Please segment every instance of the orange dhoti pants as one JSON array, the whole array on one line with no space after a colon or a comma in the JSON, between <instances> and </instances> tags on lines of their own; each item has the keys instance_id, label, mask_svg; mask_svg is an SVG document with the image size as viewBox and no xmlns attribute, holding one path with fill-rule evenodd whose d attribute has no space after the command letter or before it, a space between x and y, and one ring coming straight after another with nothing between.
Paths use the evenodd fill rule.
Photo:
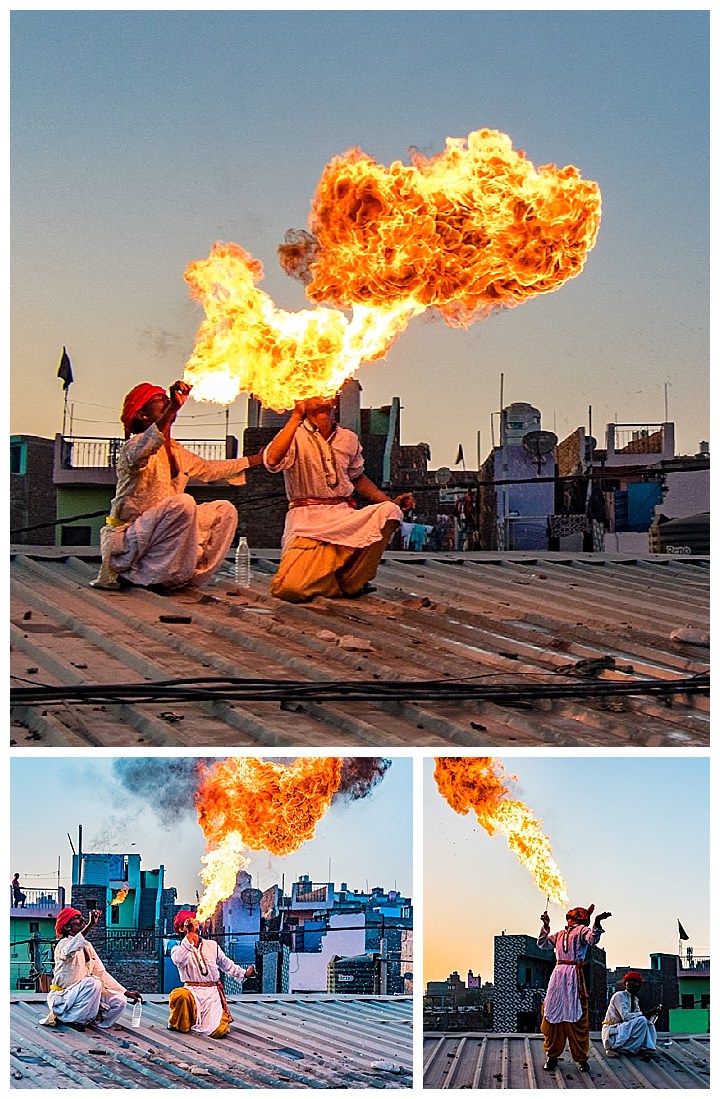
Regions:
<instances>
[{"instance_id":1,"label":"orange dhoti pants","mask_svg":"<svg viewBox=\"0 0 720 1099\"><path fill-rule=\"evenodd\" d=\"M189 1032L196 1022L197 1014L195 999L190 989L181 987L172 990L169 997L170 1015L168 1024L169 1028L185 1033ZM228 1033L231 1019L227 1012L223 1010L223 1015L220 1023L210 1037L215 1038L225 1037Z\"/></svg>"},{"instance_id":2,"label":"orange dhoti pants","mask_svg":"<svg viewBox=\"0 0 720 1099\"><path fill-rule=\"evenodd\" d=\"M283 552L279 567L271 583L271 594L285 601L302 602L320 595L331 598L358 594L366 583L376 575L382 556L392 535L400 524L394 520L389 520L383 527L381 539L366 547L358 548L327 543L306 537L296 537Z\"/></svg>"},{"instance_id":3,"label":"orange dhoti pants","mask_svg":"<svg viewBox=\"0 0 720 1099\"><path fill-rule=\"evenodd\" d=\"M540 1029L544 1037L544 1051L548 1057L560 1057L563 1052L567 1041L572 1058L576 1063L588 1059L589 1055L589 1023L588 998L580 996L582 1011L580 1019L575 1022L568 1022L548 1023L543 1013Z\"/></svg>"}]
</instances>

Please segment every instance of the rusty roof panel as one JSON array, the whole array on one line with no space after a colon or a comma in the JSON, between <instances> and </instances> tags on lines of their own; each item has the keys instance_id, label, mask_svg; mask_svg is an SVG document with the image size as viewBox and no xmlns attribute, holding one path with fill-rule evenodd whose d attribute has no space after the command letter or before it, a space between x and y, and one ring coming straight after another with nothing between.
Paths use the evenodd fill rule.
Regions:
<instances>
[{"instance_id":1,"label":"rusty roof panel","mask_svg":"<svg viewBox=\"0 0 720 1099\"><path fill-rule=\"evenodd\" d=\"M17 1088L225 1088L408 1088L412 1086L412 1000L407 997L315 997L246 996L228 999L234 1019L228 1038L220 1041L197 1035L183 1035L167 1029L168 997L145 997L141 1027L132 1029L128 1010L123 1021L108 1031L89 1027L83 1033L64 1026L52 1028L38 1025L47 1010L44 997L33 994L11 996L11 1086Z\"/></svg>"},{"instance_id":2,"label":"rusty roof panel","mask_svg":"<svg viewBox=\"0 0 720 1099\"><path fill-rule=\"evenodd\" d=\"M556 1071L549 1073L543 1070L544 1057L542 1035L509 1034L454 1033L450 1035L426 1035L424 1041L424 1087L441 1089L560 1089L571 1088L618 1089L708 1089L710 1085L710 1044L708 1035L658 1034L658 1049L651 1060L624 1056L607 1057L598 1033L591 1034L590 1073L581 1074L566 1051Z\"/></svg>"},{"instance_id":3,"label":"rusty roof panel","mask_svg":"<svg viewBox=\"0 0 720 1099\"><path fill-rule=\"evenodd\" d=\"M377 592L361 599L317 600L301 605L285 604L269 596L269 578L277 565L278 551L254 551L252 587L236 590L228 565L213 586L165 597L140 589L103 593L87 586L98 565L89 555L64 555L54 548L15 551L11 563L12 687L153 684L202 676L251 678L316 686L350 682L393 686L393 697L353 701L330 699L227 701L216 693L211 701L122 702L83 706L72 701L15 708L12 735L17 746L163 746L424 747L588 746L706 747L709 742L708 700L704 694L609 694L635 680L662 685L708 673L709 564L706 558L624 557L609 555L387 554L376 578ZM546 699L446 698L423 701L402 690L421 680L462 686L466 693L491 686L508 692L536 684L555 693ZM559 688L579 684L598 691L590 697L557 697ZM696 642L673 639L673 632L689 626Z\"/></svg>"}]
</instances>

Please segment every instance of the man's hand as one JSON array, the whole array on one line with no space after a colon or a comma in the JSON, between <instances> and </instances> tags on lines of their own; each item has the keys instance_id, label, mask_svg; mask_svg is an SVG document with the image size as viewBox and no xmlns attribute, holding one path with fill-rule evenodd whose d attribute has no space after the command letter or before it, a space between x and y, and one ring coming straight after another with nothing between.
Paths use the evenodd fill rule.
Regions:
<instances>
[{"instance_id":1,"label":"man's hand","mask_svg":"<svg viewBox=\"0 0 720 1099\"><path fill-rule=\"evenodd\" d=\"M550 920L549 915L547 911L546 911L541 914L541 921L546 930L549 930L550 926Z\"/></svg>"},{"instance_id":2,"label":"man's hand","mask_svg":"<svg viewBox=\"0 0 720 1099\"><path fill-rule=\"evenodd\" d=\"M301 420L305 417L306 413L306 404L305 400L300 400L295 402L293 413Z\"/></svg>"},{"instance_id":3,"label":"man's hand","mask_svg":"<svg viewBox=\"0 0 720 1099\"><path fill-rule=\"evenodd\" d=\"M199 941L199 923L195 920L189 919L185 921L184 928L188 940L193 946L197 946Z\"/></svg>"},{"instance_id":4,"label":"man's hand","mask_svg":"<svg viewBox=\"0 0 720 1099\"><path fill-rule=\"evenodd\" d=\"M257 971L253 963L245 970L245 978L252 977L256 975Z\"/></svg>"},{"instance_id":5,"label":"man's hand","mask_svg":"<svg viewBox=\"0 0 720 1099\"><path fill-rule=\"evenodd\" d=\"M95 926L98 922L102 913L98 910L90 910L88 917L87 926L90 927Z\"/></svg>"},{"instance_id":6,"label":"man's hand","mask_svg":"<svg viewBox=\"0 0 720 1099\"><path fill-rule=\"evenodd\" d=\"M651 1019L654 1015L655 1016L659 1015L662 1009L662 1002L652 1008L644 1014L647 1019Z\"/></svg>"},{"instance_id":7,"label":"man's hand","mask_svg":"<svg viewBox=\"0 0 720 1099\"><path fill-rule=\"evenodd\" d=\"M594 926L599 927L602 921L606 919L611 917L612 913L608 912L602 912L595 917L594 922Z\"/></svg>"},{"instance_id":8,"label":"man's hand","mask_svg":"<svg viewBox=\"0 0 720 1099\"><path fill-rule=\"evenodd\" d=\"M248 458L249 468L255 467L263 464L263 459L264 451L261 451L256 454L251 455L247 456Z\"/></svg>"},{"instance_id":9,"label":"man's hand","mask_svg":"<svg viewBox=\"0 0 720 1099\"><path fill-rule=\"evenodd\" d=\"M125 995L127 999L134 1003L139 1001L141 1004L143 1001L142 996L140 992L136 990L125 990Z\"/></svg>"},{"instance_id":10,"label":"man's hand","mask_svg":"<svg viewBox=\"0 0 720 1099\"><path fill-rule=\"evenodd\" d=\"M414 508L416 503L412 493L402 493L395 497L394 502L404 511Z\"/></svg>"},{"instance_id":11,"label":"man's hand","mask_svg":"<svg viewBox=\"0 0 720 1099\"><path fill-rule=\"evenodd\" d=\"M183 406L187 400L191 390L191 386L181 380L177 380L170 388L169 392L171 404L175 411L179 410Z\"/></svg>"}]
</instances>

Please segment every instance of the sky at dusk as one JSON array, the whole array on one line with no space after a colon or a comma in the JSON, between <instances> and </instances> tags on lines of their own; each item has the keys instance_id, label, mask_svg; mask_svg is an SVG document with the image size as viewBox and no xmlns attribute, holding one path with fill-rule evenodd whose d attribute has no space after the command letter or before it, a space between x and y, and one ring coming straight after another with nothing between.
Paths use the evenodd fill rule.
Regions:
<instances>
[{"instance_id":1,"label":"sky at dusk","mask_svg":"<svg viewBox=\"0 0 720 1099\"><path fill-rule=\"evenodd\" d=\"M164 865L166 887L176 887L179 902L193 902L196 890L203 891L198 875L205 844L191 800L183 817L176 821L162 808L163 792L159 787L153 798L139 798L116 778L112 758L62 757L55 759L35 756L31 759L14 757L11 764L10 857L13 872L19 872L24 886L56 888L58 855L61 860L61 882L70 898L72 855L68 834L78 850L78 825L83 827L83 851L92 852L140 853L142 870ZM317 881L346 882L350 890L378 886L412 895L412 760L396 757L380 783L368 797L354 802L335 801L317 827L315 837L290 856L278 857L251 851L248 869L256 888L265 889L285 878L286 890L302 873Z\"/></svg>"},{"instance_id":2,"label":"sky at dusk","mask_svg":"<svg viewBox=\"0 0 720 1099\"><path fill-rule=\"evenodd\" d=\"M685 757L498 757L506 772L519 778L512 795L524 801L544 823L558 865L567 882L570 904L612 912L599 945L606 950L608 966L648 967L651 952L678 953L677 920L682 923L697 956L707 956L710 947L709 908L709 760ZM434 760L427 759L424 768L424 980L443 980L455 969L465 981L470 968L485 981L493 981L493 938L500 933L538 935L545 899L500 834L488 835L473 815L457 815L439 793L433 777ZM549 909L552 931L564 927L564 909L551 903Z\"/></svg>"},{"instance_id":3,"label":"sky at dusk","mask_svg":"<svg viewBox=\"0 0 720 1099\"><path fill-rule=\"evenodd\" d=\"M65 344L76 376L70 391L74 435L115 436L122 395L141 379L168 384L181 375L203 313L189 298L182 272L217 240L238 242L265 265L263 288L285 310L307 307L302 285L281 272L275 253L288 228L305 228L317 182L330 159L357 145L382 164L407 160L410 146L429 156L442 152L446 139L484 128L501 130L535 164L574 165L602 190L603 215L598 240L581 274L557 290L461 330L426 315L413 321L383 360L358 371L365 406L402 399L402 443L430 443L432 468L453 463L460 442L470 465L489 452L491 414L499 408L499 376L504 373L504 400L534 403L561 440L589 419L602 446L606 422L651 423L674 419L678 453L695 453L708 434L709 17L705 11L182 11L25 11L11 13L12 432L51 436L62 427L63 391L55 372ZM224 409L189 401L176 426L180 439L221 437L225 430ZM230 408L230 430L241 436L247 416L244 396Z\"/></svg>"}]
</instances>

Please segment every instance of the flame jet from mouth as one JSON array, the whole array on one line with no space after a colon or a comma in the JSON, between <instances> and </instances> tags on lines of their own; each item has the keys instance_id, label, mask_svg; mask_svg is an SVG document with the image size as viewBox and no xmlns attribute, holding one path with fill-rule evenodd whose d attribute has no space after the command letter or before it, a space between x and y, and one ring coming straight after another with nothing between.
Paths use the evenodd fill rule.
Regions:
<instances>
[{"instance_id":1,"label":"flame jet from mouth","mask_svg":"<svg viewBox=\"0 0 720 1099\"><path fill-rule=\"evenodd\" d=\"M315 394L329 396L364 363L380 359L414 316L434 307L449 325L466 326L499 308L513 306L538 294L550 292L580 273L598 234L601 209L599 185L582 179L576 167L534 166L503 132L480 129L464 139L447 138L445 152L428 159L415 152L409 167L396 162L387 169L356 148L333 160L325 167L313 202L309 232L289 230L278 254L285 270L306 282L306 294L319 307L294 313L279 310L256 285L262 278L262 265L236 244L215 243L207 260L192 263L184 273L193 298L203 303L206 314L184 374L196 399L228 403L242 390L254 393L268 408L290 409L295 401ZM339 310L352 310L351 320Z\"/></svg>"},{"instance_id":2,"label":"flame jet from mouth","mask_svg":"<svg viewBox=\"0 0 720 1099\"><path fill-rule=\"evenodd\" d=\"M553 857L549 839L541 829L542 822L522 801L511 799L509 785L516 777L507 774L499 761L490 757L436 757L434 777L439 790L453 810L462 815L474 810L480 824L491 835L499 831L506 837L508 845L532 876L541 892L555 903L566 906L568 902L566 884Z\"/></svg>"},{"instance_id":3,"label":"flame jet from mouth","mask_svg":"<svg viewBox=\"0 0 720 1099\"><path fill-rule=\"evenodd\" d=\"M288 765L256 757L232 757L202 769L201 781L195 797L198 819L209 849L202 859L204 866L200 874L205 888L198 909L198 920L210 918L219 903L231 896L235 888L237 872L249 864L245 850L264 850L278 856L290 854L313 837L316 827L336 797L343 796L355 800L366 797L382 778L391 762L382 758L301 757Z\"/></svg>"}]
</instances>

